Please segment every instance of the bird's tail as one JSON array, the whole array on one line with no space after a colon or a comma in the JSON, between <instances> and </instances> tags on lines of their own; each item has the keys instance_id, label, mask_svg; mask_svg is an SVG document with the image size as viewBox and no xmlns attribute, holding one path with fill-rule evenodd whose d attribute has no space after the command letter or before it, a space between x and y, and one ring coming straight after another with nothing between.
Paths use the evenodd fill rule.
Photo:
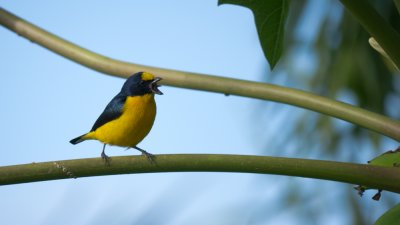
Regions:
<instances>
[{"instance_id":1,"label":"bird's tail","mask_svg":"<svg viewBox=\"0 0 400 225\"><path fill-rule=\"evenodd\" d=\"M89 133L84 134L75 138L71 140L70 141L71 144L75 144L74 145L89 139L91 139L91 133L93 132L89 132Z\"/></svg>"}]
</instances>

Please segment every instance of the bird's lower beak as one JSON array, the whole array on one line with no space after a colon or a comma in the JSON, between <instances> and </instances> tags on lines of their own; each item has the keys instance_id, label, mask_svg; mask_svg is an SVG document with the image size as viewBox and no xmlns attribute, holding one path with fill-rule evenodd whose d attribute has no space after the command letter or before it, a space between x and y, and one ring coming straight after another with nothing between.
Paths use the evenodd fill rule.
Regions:
<instances>
[{"instance_id":1,"label":"bird's lower beak","mask_svg":"<svg viewBox=\"0 0 400 225\"><path fill-rule=\"evenodd\" d=\"M150 83L150 88L152 92L156 94L163 95L163 93L157 88L161 86L156 83L162 79L163 78L157 77Z\"/></svg>"}]
</instances>

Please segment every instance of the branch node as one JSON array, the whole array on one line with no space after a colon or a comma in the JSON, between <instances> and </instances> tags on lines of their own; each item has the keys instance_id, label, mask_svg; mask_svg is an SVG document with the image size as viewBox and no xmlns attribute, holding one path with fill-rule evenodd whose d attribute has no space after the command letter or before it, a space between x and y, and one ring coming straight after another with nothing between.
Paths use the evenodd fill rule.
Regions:
<instances>
[{"instance_id":1,"label":"branch node","mask_svg":"<svg viewBox=\"0 0 400 225\"><path fill-rule=\"evenodd\" d=\"M61 169L63 173L64 173L70 178L76 179L78 177L76 176L75 176L73 172L68 169L68 168L63 165L59 164L59 163L54 161L53 163L56 167L57 169Z\"/></svg>"}]
</instances>

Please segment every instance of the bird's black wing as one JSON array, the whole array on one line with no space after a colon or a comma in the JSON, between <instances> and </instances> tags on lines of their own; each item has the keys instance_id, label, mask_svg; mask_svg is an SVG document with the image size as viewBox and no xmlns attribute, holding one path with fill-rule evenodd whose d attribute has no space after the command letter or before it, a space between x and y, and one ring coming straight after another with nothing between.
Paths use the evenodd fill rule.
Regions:
<instances>
[{"instance_id":1,"label":"bird's black wing","mask_svg":"<svg viewBox=\"0 0 400 225\"><path fill-rule=\"evenodd\" d=\"M116 95L110 102L96 121L93 126L91 130L92 131L93 131L105 124L121 116L123 107L127 97L120 95Z\"/></svg>"}]
</instances>

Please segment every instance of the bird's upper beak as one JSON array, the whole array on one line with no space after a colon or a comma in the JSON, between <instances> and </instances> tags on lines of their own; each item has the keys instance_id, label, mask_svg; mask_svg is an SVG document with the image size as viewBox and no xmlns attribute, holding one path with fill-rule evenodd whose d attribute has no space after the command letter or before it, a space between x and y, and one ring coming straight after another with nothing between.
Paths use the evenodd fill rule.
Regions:
<instances>
[{"instance_id":1,"label":"bird's upper beak","mask_svg":"<svg viewBox=\"0 0 400 225\"><path fill-rule=\"evenodd\" d=\"M156 83L162 79L163 78L157 77L150 83L150 88L152 92L156 94L163 95L163 93L157 88L161 86Z\"/></svg>"}]
</instances>

